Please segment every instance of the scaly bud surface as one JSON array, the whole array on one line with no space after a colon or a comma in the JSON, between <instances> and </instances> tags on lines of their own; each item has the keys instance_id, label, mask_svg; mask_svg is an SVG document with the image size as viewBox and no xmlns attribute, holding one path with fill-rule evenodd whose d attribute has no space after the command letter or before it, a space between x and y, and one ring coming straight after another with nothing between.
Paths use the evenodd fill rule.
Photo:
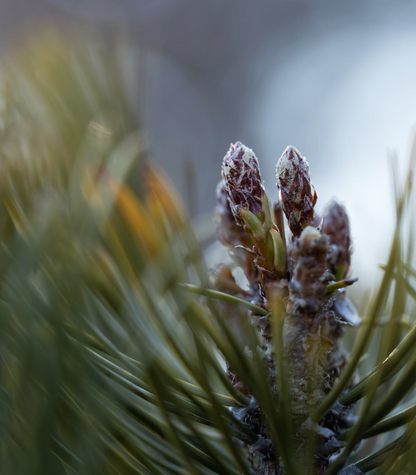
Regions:
<instances>
[{"instance_id":1,"label":"scaly bud surface","mask_svg":"<svg viewBox=\"0 0 416 475\"><path fill-rule=\"evenodd\" d=\"M221 180L218 184L216 192L217 196L217 205L215 211L215 216L218 240L225 246L228 247L233 248L238 245L251 248L253 244L253 242L250 236L241 226L237 225L236 221L232 212L230 206L224 180Z\"/></svg>"},{"instance_id":2,"label":"scaly bud surface","mask_svg":"<svg viewBox=\"0 0 416 475\"><path fill-rule=\"evenodd\" d=\"M312 227L307 227L301 234L300 238L295 241L293 257L293 272L291 286L291 297L297 306L299 301L303 312L309 312L316 313L323 306L325 301L327 280L326 273L326 260L328 248L328 238Z\"/></svg>"},{"instance_id":3,"label":"scaly bud surface","mask_svg":"<svg viewBox=\"0 0 416 475\"><path fill-rule=\"evenodd\" d=\"M287 312L284 324L284 344L292 376L292 409L295 413L308 415L323 398L326 387L325 370L325 364L326 356L332 345L321 330L328 316L325 309L326 299L326 287L329 277L326 272L326 259L328 248L328 238L313 227L307 227L295 241L293 256L293 270L292 279L289 285L289 297L286 310Z\"/></svg>"},{"instance_id":4,"label":"scaly bud surface","mask_svg":"<svg viewBox=\"0 0 416 475\"><path fill-rule=\"evenodd\" d=\"M256 256L254 262L264 278L269 278L273 280L284 277L286 260L284 243L273 221L267 195L262 184L258 161L253 151L239 142L234 143L230 148L223 160L222 173L224 184L231 210L237 224L243 227L251 237L255 246L253 251Z\"/></svg>"},{"instance_id":5,"label":"scaly bud surface","mask_svg":"<svg viewBox=\"0 0 416 475\"><path fill-rule=\"evenodd\" d=\"M253 261L253 256L243 249L237 247L242 246L247 249L252 249L254 243L250 235L246 232L244 227L238 225L231 210L230 205L225 187L224 180L222 180L218 183L217 190L217 205L215 209L215 220L217 237L220 242L230 250L231 257L244 271L253 289L258 289L259 275L258 271Z\"/></svg>"},{"instance_id":6,"label":"scaly bud surface","mask_svg":"<svg viewBox=\"0 0 416 475\"><path fill-rule=\"evenodd\" d=\"M231 144L230 148L224 158L222 168L222 174L230 205L231 210L237 223L243 227L244 222L240 214L240 210L247 210L256 215L262 212L262 198L264 193L264 189L261 182L261 176L258 161L253 151L240 142L236 142L235 144Z\"/></svg>"},{"instance_id":7,"label":"scaly bud surface","mask_svg":"<svg viewBox=\"0 0 416 475\"><path fill-rule=\"evenodd\" d=\"M276 167L277 184L280 194L283 209L288 220L290 229L295 237L299 237L303 229L314 224L314 209L318 196L310 180L309 166L305 158L301 156L296 147L288 146L278 161Z\"/></svg>"},{"instance_id":8,"label":"scaly bud surface","mask_svg":"<svg viewBox=\"0 0 416 475\"><path fill-rule=\"evenodd\" d=\"M323 218L324 218L322 232L328 236L331 244L331 250L328 257L328 261L331 272L335 275L336 280L340 280L347 274L351 260L351 248L350 229L348 216L344 207L335 201L331 201L325 210Z\"/></svg>"}]
</instances>

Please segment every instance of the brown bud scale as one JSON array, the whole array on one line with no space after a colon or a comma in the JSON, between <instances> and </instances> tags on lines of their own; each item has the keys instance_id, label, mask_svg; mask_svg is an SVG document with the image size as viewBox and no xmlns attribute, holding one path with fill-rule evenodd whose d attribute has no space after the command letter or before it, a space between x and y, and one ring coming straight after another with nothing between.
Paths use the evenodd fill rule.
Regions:
<instances>
[{"instance_id":1,"label":"brown bud scale","mask_svg":"<svg viewBox=\"0 0 416 475\"><path fill-rule=\"evenodd\" d=\"M223 179L218 183L217 190L217 205L215 211L215 219L217 231L217 238L224 246L232 248L238 245L250 248L253 246L253 242L251 238L241 226L238 226L231 210L228 195L225 189L225 183Z\"/></svg>"},{"instance_id":2,"label":"brown bud scale","mask_svg":"<svg viewBox=\"0 0 416 475\"><path fill-rule=\"evenodd\" d=\"M253 151L245 146L240 142L236 142L235 144L231 144L230 148L223 160L222 173L230 205L231 210L237 223L243 227L244 223L239 213L241 209L250 210L254 215L262 211L262 198L264 191L261 181L260 171L258 161Z\"/></svg>"},{"instance_id":3,"label":"brown bud scale","mask_svg":"<svg viewBox=\"0 0 416 475\"><path fill-rule=\"evenodd\" d=\"M309 166L305 158L301 156L296 147L288 146L280 158L276 166L277 185L280 191L280 195L283 209L288 220L290 229L295 237L299 237L303 229L307 226L313 226L314 222L314 209L318 196L310 180Z\"/></svg>"},{"instance_id":4,"label":"brown bud scale","mask_svg":"<svg viewBox=\"0 0 416 475\"><path fill-rule=\"evenodd\" d=\"M340 277L344 277L347 273L351 260L351 248L350 229L348 216L344 207L335 201L332 201L327 207L324 213L322 232L328 236L331 244L331 251L329 255L329 266L334 275L340 266L345 269Z\"/></svg>"}]
</instances>

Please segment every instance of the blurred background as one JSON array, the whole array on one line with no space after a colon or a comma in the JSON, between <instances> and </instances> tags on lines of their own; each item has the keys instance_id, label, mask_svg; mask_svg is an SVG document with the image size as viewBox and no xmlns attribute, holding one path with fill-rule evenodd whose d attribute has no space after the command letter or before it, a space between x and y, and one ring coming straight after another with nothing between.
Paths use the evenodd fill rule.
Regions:
<instances>
[{"instance_id":1,"label":"blurred background","mask_svg":"<svg viewBox=\"0 0 416 475\"><path fill-rule=\"evenodd\" d=\"M230 143L240 140L255 151L259 158L266 187L273 195L275 188L274 165L287 144L296 146L309 162L313 182L319 194L318 212L332 196L345 203L350 214L355 252L353 266L364 287L371 287L377 276L377 264L386 260L385 251L391 239L395 216L391 156L396 153L398 166L404 176L416 122L416 3L408 0L340 0L336 1L262 0L0 0L0 55L5 58L15 45L43 29L51 26L79 35L95 31L103 31L101 47L110 49L121 42L129 75L132 102L138 103L151 155L167 172L181 193L193 217L212 211L215 205L215 187L220 177L220 165Z\"/></svg>"}]
</instances>

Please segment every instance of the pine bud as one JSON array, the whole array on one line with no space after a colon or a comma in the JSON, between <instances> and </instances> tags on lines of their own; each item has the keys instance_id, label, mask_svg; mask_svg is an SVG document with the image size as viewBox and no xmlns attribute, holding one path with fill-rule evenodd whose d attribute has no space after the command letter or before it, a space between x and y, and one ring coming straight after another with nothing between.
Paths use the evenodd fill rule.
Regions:
<instances>
[{"instance_id":1,"label":"pine bud","mask_svg":"<svg viewBox=\"0 0 416 475\"><path fill-rule=\"evenodd\" d=\"M326 260L328 248L328 238L312 227L307 227L295 242L293 256L293 271L291 287L291 297L300 303L304 310L307 309L315 313L319 307L323 305L325 300L327 280L326 272Z\"/></svg>"},{"instance_id":2,"label":"pine bud","mask_svg":"<svg viewBox=\"0 0 416 475\"><path fill-rule=\"evenodd\" d=\"M261 176L258 161L253 151L245 146L240 142L236 142L235 145L231 144L230 148L223 160L222 173L230 205L231 210L237 223L243 227L244 222L240 214L240 210L247 210L256 215L262 212L262 199L265 192L261 182Z\"/></svg>"},{"instance_id":3,"label":"pine bud","mask_svg":"<svg viewBox=\"0 0 416 475\"><path fill-rule=\"evenodd\" d=\"M224 180L222 180L218 183L217 190L217 205L215 209L215 221L217 238L225 247L229 248L232 259L243 269L250 284L257 289L259 277L258 271L253 261L253 257L245 250L240 248L252 249L254 243L250 235L246 232L245 228L237 224L231 210L230 205L225 187Z\"/></svg>"},{"instance_id":4,"label":"pine bud","mask_svg":"<svg viewBox=\"0 0 416 475\"><path fill-rule=\"evenodd\" d=\"M348 216L344 207L335 201L331 201L325 210L323 218L323 225L322 232L330 237L331 250L329 254L329 266L331 271L335 276L336 280L340 280L347 274L351 260L351 245L349 221Z\"/></svg>"},{"instance_id":5,"label":"pine bud","mask_svg":"<svg viewBox=\"0 0 416 475\"><path fill-rule=\"evenodd\" d=\"M280 191L280 197L283 209L288 220L289 226L294 236L299 237L303 229L314 224L314 209L318 196L310 180L309 166L305 158L301 156L296 147L288 146L278 161L276 167L277 186Z\"/></svg>"},{"instance_id":6,"label":"pine bud","mask_svg":"<svg viewBox=\"0 0 416 475\"><path fill-rule=\"evenodd\" d=\"M262 184L258 161L253 151L239 142L232 144L223 161L222 170L225 191L227 192L230 208L237 224L243 227L251 237L255 246L256 257L254 261L260 272L272 279L285 276L285 266L286 258L284 244L280 235L273 221L268 198Z\"/></svg>"}]
</instances>

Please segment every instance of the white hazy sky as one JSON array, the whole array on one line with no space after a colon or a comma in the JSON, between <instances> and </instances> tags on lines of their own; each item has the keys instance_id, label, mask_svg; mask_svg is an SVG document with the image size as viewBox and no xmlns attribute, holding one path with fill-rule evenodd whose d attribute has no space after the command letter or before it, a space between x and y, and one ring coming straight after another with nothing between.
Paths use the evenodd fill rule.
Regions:
<instances>
[{"instance_id":1,"label":"white hazy sky","mask_svg":"<svg viewBox=\"0 0 416 475\"><path fill-rule=\"evenodd\" d=\"M416 122L416 29L392 29L380 24L378 28L357 29L351 28L332 34L330 38L311 40L309 46L286 55L281 63L268 69L266 86L257 93L252 105L250 128L255 128L261 137L259 155L262 161L262 171L268 189L274 190L273 166L286 145L295 145L309 162L313 182L319 194L318 211L333 197L346 204L350 213L355 252L354 263L356 270L369 285L375 276L377 263L385 262L387 247L391 239L394 224L393 183L388 155L397 152L400 176L404 177Z\"/></svg>"}]
</instances>

